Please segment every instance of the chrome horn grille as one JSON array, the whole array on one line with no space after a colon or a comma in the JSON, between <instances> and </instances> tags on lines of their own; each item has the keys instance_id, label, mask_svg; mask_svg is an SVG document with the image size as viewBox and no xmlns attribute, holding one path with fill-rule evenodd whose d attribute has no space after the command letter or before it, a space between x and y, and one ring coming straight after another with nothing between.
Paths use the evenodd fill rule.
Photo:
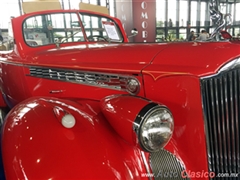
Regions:
<instances>
[{"instance_id":1,"label":"chrome horn grille","mask_svg":"<svg viewBox=\"0 0 240 180\"><path fill-rule=\"evenodd\" d=\"M163 149L157 152L151 153L150 158L150 163L152 170L153 176L155 180L173 180L171 179L178 180L187 180L190 178L184 177L186 175L184 172L185 169L184 165L172 154L169 152ZM183 177L183 172L184 174L184 176Z\"/></svg>"},{"instance_id":2,"label":"chrome horn grille","mask_svg":"<svg viewBox=\"0 0 240 180\"><path fill-rule=\"evenodd\" d=\"M209 171L215 172L216 176L219 173L229 173L225 175L231 177L215 177L214 179L236 180L240 178L240 174L236 178L236 174L240 172L240 131L239 133L240 125L240 68L231 69L233 68L226 68L224 72L222 72L215 76L203 78L201 81L202 91L202 98L203 108L205 119L205 127L207 136L208 158Z\"/></svg>"}]
</instances>

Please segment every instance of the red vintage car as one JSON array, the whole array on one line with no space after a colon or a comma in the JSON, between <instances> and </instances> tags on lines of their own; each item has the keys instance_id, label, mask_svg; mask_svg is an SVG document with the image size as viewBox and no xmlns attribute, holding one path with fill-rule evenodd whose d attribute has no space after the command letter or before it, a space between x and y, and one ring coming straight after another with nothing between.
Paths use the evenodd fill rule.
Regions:
<instances>
[{"instance_id":1,"label":"red vintage car","mask_svg":"<svg viewBox=\"0 0 240 180\"><path fill-rule=\"evenodd\" d=\"M13 49L6 52L0 52L0 60L1 114L8 113L3 122L1 145L4 173L6 179L47 179L51 180L60 179L195 179L217 179L222 176L237 179L240 171L240 162L239 158L240 148L240 117L239 113L240 109L240 45L239 41L197 42L165 43L129 43L128 38L119 20L104 14L81 10L56 10L31 13L12 19Z\"/></svg>"}]
</instances>

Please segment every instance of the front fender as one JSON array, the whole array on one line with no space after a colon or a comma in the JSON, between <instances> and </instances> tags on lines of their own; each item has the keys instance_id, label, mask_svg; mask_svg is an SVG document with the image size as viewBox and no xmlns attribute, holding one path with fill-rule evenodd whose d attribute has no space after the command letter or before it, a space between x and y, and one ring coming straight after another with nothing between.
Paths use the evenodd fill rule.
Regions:
<instances>
[{"instance_id":1,"label":"front fender","mask_svg":"<svg viewBox=\"0 0 240 180\"><path fill-rule=\"evenodd\" d=\"M141 151L122 140L105 119L99 107L99 102L87 101L73 101L54 98L36 97L27 100L19 104L12 109L6 118L2 133L2 151L4 168L6 179L99 179L142 179L141 174L146 172L141 158ZM73 115L76 120L75 126L71 128L66 128L61 124L53 110L54 107L59 107L65 110L69 113Z\"/></svg>"}]
</instances>

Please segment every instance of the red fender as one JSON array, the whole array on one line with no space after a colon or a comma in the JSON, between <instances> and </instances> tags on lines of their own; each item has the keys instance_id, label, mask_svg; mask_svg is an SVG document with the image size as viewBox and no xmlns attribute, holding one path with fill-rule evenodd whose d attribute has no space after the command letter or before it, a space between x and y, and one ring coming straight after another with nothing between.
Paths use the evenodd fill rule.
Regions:
<instances>
[{"instance_id":1,"label":"red fender","mask_svg":"<svg viewBox=\"0 0 240 180\"><path fill-rule=\"evenodd\" d=\"M4 168L6 179L99 179L145 179L140 174L146 172L141 156L141 151L137 148L127 143L117 134L104 117L100 109L99 102L87 101L81 101L77 102L55 98L37 97L26 100L19 104L12 109L6 118L3 128L2 143L2 151ZM73 116L76 121L75 125L71 128L64 127L59 120L59 111L56 113L53 108L62 109Z\"/></svg>"}]
</instances>

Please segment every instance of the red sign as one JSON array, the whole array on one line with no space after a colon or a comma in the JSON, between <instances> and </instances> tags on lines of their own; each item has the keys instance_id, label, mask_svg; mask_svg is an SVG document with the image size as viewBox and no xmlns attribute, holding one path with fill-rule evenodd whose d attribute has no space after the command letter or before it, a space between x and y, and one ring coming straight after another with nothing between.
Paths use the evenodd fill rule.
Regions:
<instances>
[{"instance_id":1,"label":"red sign","mask_svg":"<svg viewBox=\"0 0 240 180\"><path fill-rule=\"evenodd\" d=\"M134 37L134 42L155 42L156 36L156 0L132 0L133 2L133 19L134 29L135 27L138 31L138 35Z\"/></svg>"}]
</instances>

